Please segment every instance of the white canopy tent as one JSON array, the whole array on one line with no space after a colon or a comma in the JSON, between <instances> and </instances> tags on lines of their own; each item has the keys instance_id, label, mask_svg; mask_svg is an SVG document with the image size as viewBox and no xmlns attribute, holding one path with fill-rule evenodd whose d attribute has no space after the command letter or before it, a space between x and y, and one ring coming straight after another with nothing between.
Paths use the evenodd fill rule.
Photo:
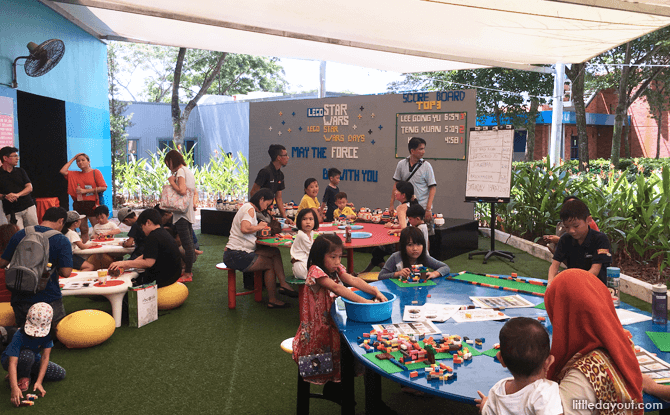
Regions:
<instances>
[{"instance_id":1,"label":"white canopy tent","mask_svg":"<svg viewBox=\"0 0 670 415\"><path fill-rule=\"evenodd\" d=\"M552 68L532 66L582 62L614 47L670 24L670 0L359 0L294 0L290 1L264 0L229 1L224 0L39 0L100 40L117 40L248 54L333 61L396 72L414 72L469 69L493 66L547 72L553 72ZM561 102L556 96L554 110L562 112ZM555 90L562 94L562 79Z\"/></svg>"}]
</instances>

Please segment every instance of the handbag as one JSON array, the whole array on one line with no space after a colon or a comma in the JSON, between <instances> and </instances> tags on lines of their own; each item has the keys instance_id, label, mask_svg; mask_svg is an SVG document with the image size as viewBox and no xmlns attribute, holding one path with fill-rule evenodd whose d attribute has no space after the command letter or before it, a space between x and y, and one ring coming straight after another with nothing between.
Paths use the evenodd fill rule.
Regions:
<instances>
[{"instance_id":1,"label":"handbag","mask_svg":"<svg viewBox=\"0 0 670 415\"><path fill-rule=\"evenodd\" d=\"M128 300L129 322L129 326L138 328L158 319L157 296L157 286L155 281L148 284L128 288Z\"/></svg>"},{"instance_id":2,"label":"handbag","mask_svg":"<svg viewBox=\"0 0 670 415\"><path fill-rule=\"evenodd\" d=\"M163 187L160 199L160 207L167 211L181 213L186 213L189 207L189 203L193 198L193 191L187 188L187 191L185 195L180 195L169 183Z\"/></svg>"},{"instance_id":3,"label":"handbag","mask_svg":"<svg viewBox=\"0 0 670 415\"><path fill-rule=\"evenodd\" d=\"M326 353L318 354L314 354L306 356L299 356L298 358L299 374L304 378L328 374L333 371L332 355L331 351Z\"/></svg>"}]
</instances>

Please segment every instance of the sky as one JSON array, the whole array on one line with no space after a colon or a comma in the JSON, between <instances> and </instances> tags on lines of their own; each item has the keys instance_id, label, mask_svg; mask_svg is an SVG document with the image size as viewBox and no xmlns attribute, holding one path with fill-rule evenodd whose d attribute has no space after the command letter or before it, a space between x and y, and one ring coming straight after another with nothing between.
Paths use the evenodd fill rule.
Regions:
<instances>
[{"instance_id":1,"label":"sky","mask_svg":"<svg viewBox=\"0 0 670 415\"><path fill-rule=\"evenodd\" d=\"M361 95L385 93L390 82L397 81L404 79L401 73L384 71L360 67L334 62L326 62L326 90L330 92L341 92L348 91ZM292 93L319 89L319 81L320 61L284 58L280 59L285 71L285 78L288 83L287 92ZM134 74L130 87L135 97L139 98L144 85L143 72L138 70ZM125 90L119 89L119 95L121 100L135 100Z\"/></svg>"},{"instance_id":2,"label":"sky","mask_svg":"<svg viewBox=\"0 0 670 415\"><path fill-rule=\"evenodd\" d=\"M333 92L349 91L361 95L383 93L387 92L387 85L391 82L404 79L401 73L384 71L360 67L334 62L326 62L326 91ZM281 58L281 63L285 71L286 79L289 83L288 92L296 93L305 90L319 89L319 73L320 61Z\"/></svg>"}]
</instances>

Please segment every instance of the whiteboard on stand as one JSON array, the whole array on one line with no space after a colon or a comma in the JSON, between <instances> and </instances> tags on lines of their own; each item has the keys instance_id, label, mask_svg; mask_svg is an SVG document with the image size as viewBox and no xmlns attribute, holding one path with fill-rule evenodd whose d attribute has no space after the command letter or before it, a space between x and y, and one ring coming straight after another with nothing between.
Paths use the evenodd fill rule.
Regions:
<instances>
[{"instance_id":1,"label":"whiteboard on stand","mask_svg":"<svg viewBox=\"0 0 670 415\"><path fill-rule=\"evenodd\" d=\"M465 196L467 202L509 202L510 198L512 161L514 136L514 129L510 126L502 126L500 127L475 127L470 130L468 150L466 186Z\"/></svg>"}]
</instances>

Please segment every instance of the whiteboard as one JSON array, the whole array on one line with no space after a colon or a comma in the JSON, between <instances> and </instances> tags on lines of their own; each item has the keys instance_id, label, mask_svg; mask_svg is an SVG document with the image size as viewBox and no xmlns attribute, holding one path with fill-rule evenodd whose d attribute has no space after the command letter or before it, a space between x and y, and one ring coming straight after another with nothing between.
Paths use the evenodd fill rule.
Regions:
<instances>
[{"instance_id":1,"label":"whiteboard","mask_svg":"<svg viewBox=\"0 0 670 415\"><path fill-rule=\"evenodd\" d=\"M486 201L509 202L511 185L511 174L513 150L514 130L510 125L500 127L474 127L470 131L468 150L466 185L466 201Z\"/></svg>"}]
</instances>

